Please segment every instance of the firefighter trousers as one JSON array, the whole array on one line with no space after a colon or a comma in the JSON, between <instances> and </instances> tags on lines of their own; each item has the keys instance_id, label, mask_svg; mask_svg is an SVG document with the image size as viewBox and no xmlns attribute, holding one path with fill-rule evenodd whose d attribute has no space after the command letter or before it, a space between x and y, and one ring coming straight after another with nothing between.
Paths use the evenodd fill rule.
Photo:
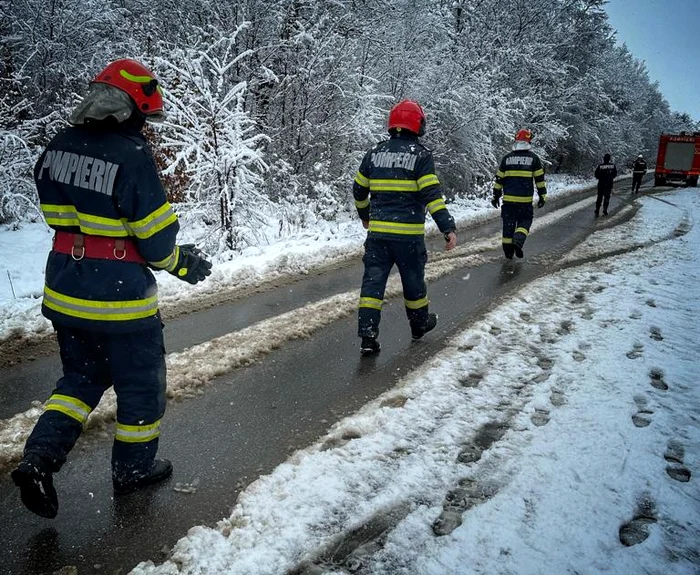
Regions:
<instances>
[{"instance_id":1,"label":"firefighter trousers","mask_svg":"<svg viewBox=\"0 0 700 575\"><path fill-rule=\"evenodd\" d=\"M427 252L423 238L407 240L392 240L370 237L365 241L365 253L363 257L364 269L360 298L358 317L358 336L363 337L377 337L379 333L379 325L381 318L381 312L387 280L395 263L401 278L406 313L411 327L421 330L428 323L428 308L427 289L424 277L424 272L427 259Z\"/></svg>"},{"instance_id":2,"label":"firefighter trousers","mask_svg":"<svg viewBox=\"0 0 700 575\"><path fill-rule=\"evenodd\" d=\"M633 173L632 184L632 189L633 193L638 193L641 185L644 174L642 173Z\"/></svg>"},{"instance_id":3,"label":"firefighter trousers","mask_svg":"<svg viewBox=\"0 0 700 575\"><path fill-rule=\"evenodd\" d=\"M533 207L531 203L521 204L517 204L503 203L501 213L503 226L502 237L502 247L505 254L509 258L513 256L516 246L522 249L528 235L533 219Z\"/></svg>"},{"instance_id":4,"label":"firefighter trousers","mask_svg":"<svg viewBox=\"0 0 700 575\"><path fill-rule=\"evenodd\" d=\"M596 215L599 215L600 210L602 204L604 214L607 214L612 188L607 186L605 187L598 186L597 193L595 212Z\"/></svg>"},{"instance_id":5,"label":"firefighter trousers","mask_svg":"<svg viewBox=\"0 0 700 575\"><path fill-rule=\"evenodd\" d=\"M81 433L90 412L97 406L105 391L112 385L117 397L116 428L112 451L112 477L119 480L150 471L158 446L160 422L165 410L166 370L162 326L159 322L156 327L129 333L102 333L54 325L58 339L64 375L59 380L25 446L24 453L38 455L52 473L59 471Z\"/></svg>"}]
</instances>

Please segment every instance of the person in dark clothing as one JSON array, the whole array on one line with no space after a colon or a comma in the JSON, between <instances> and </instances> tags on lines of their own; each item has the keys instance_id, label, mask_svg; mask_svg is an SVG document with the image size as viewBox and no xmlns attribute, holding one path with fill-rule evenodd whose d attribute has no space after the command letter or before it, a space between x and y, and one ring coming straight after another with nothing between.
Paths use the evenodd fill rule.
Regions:
<instances>
[{"instance_id":1,"label":"person in dark clothing","mask_svg":"<svg viewBox=\"0 0 700 575\"><path fill-rule=\"evenodd\" d=\"M603 158L603 163L599 164L595 171L595 176L598 180L596 204L595 211L595 217L599 217L600 213L601 203L603 208L603 215L608 215L608 208L614 180L617 176L617 169L614 163L612 163L610 154L605 154Z\"/></svg>"},{"instance_id":2,"label":"person in dark clothing","mask_svg":"<svg viewBox=\"0 0 700 575\"><path fill-rule=\"evenodd\" d=\"M531 151L532 132L526 129L521 129L516 134L512 151L505 156L500 163L493 189L492 205L498 209L502 199L501 216L503 221L502 248L507 259L512 259L515 254L519 259L524 256L523 248L533 220L533 196L535 189L539 198L537 206L541 209L545 204L547 195L544 168L540 158Z\"/></svg>"},{"instance_id":3,"label":"person in dark clothing","mask_svg":"<svg viewBox=\"0 0 700 575\"><path fill-rule=\"evenodd\" d=\"M647 171L647 164L644 159L642 154L639 154L636 159L633 166L632 192L635 194L639 193L640 185L641 187L642 180Z\"/></svg>"},{"instance_id":4,"label":"person in dark clothing","mask_svg":"<svg viewBox=\"0 0 700 575\"><path fill-rule=\"evenodd\" d=\"M116 427L111 456L113 490L118 495L165 480L173 473L170 461L155 459L165 406L166 372L162 325L157 303L157 286L151 269L167 271L192 285L210 276L211 265L193 245L176 245L179 222L168 201L149 147L141 131L147 120L158 120L164 115L161 88L150 70L135 60L122 59L109 64L92 82L88 93L70 117L70 124L52 139L34 167L34 176L43 215L55 234L46 267L42 312L54 324L64 371L25 445L23 458L11 475L27 508L40 516L54 518L58 511L58 499L52 476L61 469L90 415L107 389L113 387L117 397Z\"/></svg>"},{"instance_id":5,"label":"person in dark clothing","mask_svg":"<svg viewBox=\"0 0 700 575\"><path fill-rule=\"evenodd\" d=\"M391 110L388 120L390 139L379 143L365 154L354 180L353 193L356 209L364 227L368 230L363 261L365 266L360 296L358 318L358 335L361 339L361 354L365 356L376 354L381 349L377 339L386 284L391 269L396 263L401 277L405 308L413 339L417 340L436 326L437 316L429 311L424 271L427 255L424 239L425 215L428 211L445 238L447 251L453 249L457 242L455 222L447 209L435 171L432 153L417 140L425 131L425 115L420 105L410 100L403 100Z\"/></svg>"}]
</instances>

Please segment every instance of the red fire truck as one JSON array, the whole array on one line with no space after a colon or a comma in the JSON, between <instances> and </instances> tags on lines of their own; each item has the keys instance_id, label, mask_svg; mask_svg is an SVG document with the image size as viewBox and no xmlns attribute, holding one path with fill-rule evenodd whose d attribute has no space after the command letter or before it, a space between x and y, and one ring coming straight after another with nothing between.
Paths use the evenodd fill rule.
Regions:
<instances>
[{"instance_id":1,"label":"red fire truck","mask_svg":"<svg viewBox=\"0 0 700 575\"><path fill-rule=\"evenodd\" d=\"M655 186L660 186L670 183L677 183L689 186L697 186L700 173L700 131L690 135L682 132L678 135L664 134L660 136L655 172Z\"/></svg>"}]
</instances>

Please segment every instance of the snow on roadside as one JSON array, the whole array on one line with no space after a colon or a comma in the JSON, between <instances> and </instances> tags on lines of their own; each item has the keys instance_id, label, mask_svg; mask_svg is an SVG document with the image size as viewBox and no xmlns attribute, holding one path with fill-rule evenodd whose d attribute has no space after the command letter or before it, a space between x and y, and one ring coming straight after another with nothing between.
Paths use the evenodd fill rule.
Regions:
<instances>
[{"instance_id":1,"label":"snow on roadside","mask_svg":"<svg viewBox=\"0 0 700 575\"><path fill-rule=\"evenodd\" d=\"M685 236L569 269L535 281L460 335L440 354L355 415L337 423L319 443L301 451L242 492L230 518L221 521L217 529L196 526L175 546L170 560L158 567L147 561L134 569L132 575L272 574L315 565L324 573L344 573L337 562L353 560L363 573L442 574L636 573L695 574L700 563L700 488L696 478L700 464L700 394L697 357L700 266L695 248L700 240L700 229L695 225ZM622 236L614 229L597 231L588 243L596 253L642 244L655 237L657 228L674 229L700 213L700 201L692 191L673 193L674 206L648 197ZM350 532L363 526L377 538L328 564L339 548L352 549ZM435 537L431 527L445 509L453 525L443 537ZM473 453L475 445L484 449L471 463L458 463L459 455ZM625 532L629 546L621 544L620 532ZM445 504L447 493L458 494Z\"/></svg>"},{"instance_id":2,"label":"snow on roadside","mask_svg":"<svg viewBox=\"0 0 700 575\"><path fill-rule=\"evenodd\" d=\"M247 248L231 261L214 261L213 273L205 282L192 286L166 273L157 273L160 301L165 311L170 306L177 306L179 301L188 300L225 290L246 288L281 277L305 273L321 266L358 256L361 252L366 233L356 219L333 224L327 223L290 237L284 237L270 245ZM47 333L53 331L51 325L40 313L45 258L50 249L52 234L43 222L26 224L18 231L9 230L6 226L0 226L0 342L10 337ZM458 200L449 205L461 228L496 217L498 213L484 199ZM549 198L564 197L590 187L590 180L563 175L555 175L548 178ZM183 229L178 239L182 244L191 240L188 229ZM434 227L429 218L428 230Z\"/></svg>"}]
</instances>

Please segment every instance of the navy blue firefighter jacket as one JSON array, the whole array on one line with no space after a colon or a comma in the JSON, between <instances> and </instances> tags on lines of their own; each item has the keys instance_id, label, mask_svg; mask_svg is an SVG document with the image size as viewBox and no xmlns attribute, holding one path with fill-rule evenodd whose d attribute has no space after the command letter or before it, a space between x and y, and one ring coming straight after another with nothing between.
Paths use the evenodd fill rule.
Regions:
<instances>
[{"instance_id":1,"label":"navy blue firefighter jacket","mask_svg":"<svg viewBox=\"0 0 700 575\"><path fill-rule=\"evenodd\" d=\"M496 173L496 177L493 189L493 196L497 199L503 195L503 205L521 205L532 204L535 187L539 197L545 199L547 194L544 169L540 158L530 150L514 150L504 156Z\"/></svg>"},{"instance_id":2,"label":"navy blue firefighter jacket","mask_svg":"<svg viewBox=\"0 0 700 575\"><path fill-rule=\"evenodd\" d=\"M175 243L180 224L168 201L149 147L143 135L135 128L113 122L98 122L95 127L79 126L66 128L54 137L40 157L34 169L34 176L42 211L48 225L55 230L88 235L127 239L135 242L139 253L149 264L94 258L74 259L72 255L51 251L47 259L42 314L56 324L102 332L125 332L141 330L156 325L159 321L156 281L149 267L173 271L178 262L179 250Z\"/></svg>"},{"instance_id":3,"label":"navy blue firefighter jacket","mask_svg":"<svg viewBox=\"0 0 700 575\"><path fill-rule=\"evenodd\" d=\"M392 135L390 139L379 143L365 154L354 180L353 194L358 215L364 221L369 221L369 236L381 239L406 240L423 239L425 231L425 215L428 211L443 234L456 230L454 220L447 209L440 188L440 183L436 175L432 153L419 142L412 133L399 132Z\"/></svg>"}]
</instances>

